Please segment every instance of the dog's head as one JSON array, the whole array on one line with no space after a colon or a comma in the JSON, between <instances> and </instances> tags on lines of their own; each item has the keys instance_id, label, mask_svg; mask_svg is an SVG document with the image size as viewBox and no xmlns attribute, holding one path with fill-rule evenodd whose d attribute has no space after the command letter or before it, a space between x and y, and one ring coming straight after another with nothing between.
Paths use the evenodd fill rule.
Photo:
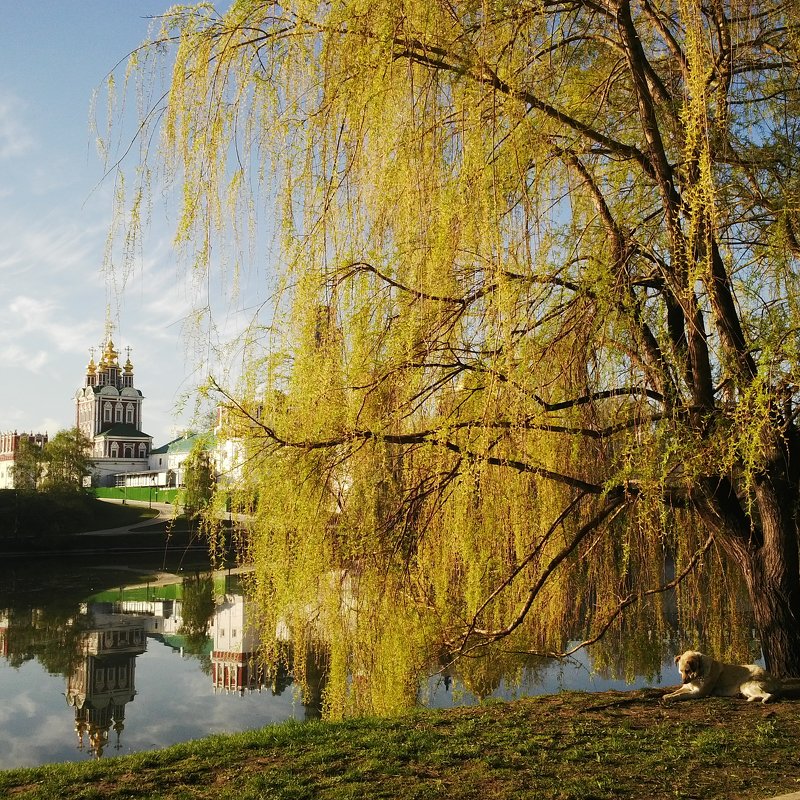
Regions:
<instances>
[{"instance_id":1,"label":"dog's head","mask_svg":"<svg viewBox=\"0 0 800 800\"><path fill-rule=\"evenodd\" d=\"M686 684L703 677L704 669L704 661L705 657L702 653L694 651L687 651L682 654L674 658L682 678L682 683Z\"/></svg>"}]
</instances>

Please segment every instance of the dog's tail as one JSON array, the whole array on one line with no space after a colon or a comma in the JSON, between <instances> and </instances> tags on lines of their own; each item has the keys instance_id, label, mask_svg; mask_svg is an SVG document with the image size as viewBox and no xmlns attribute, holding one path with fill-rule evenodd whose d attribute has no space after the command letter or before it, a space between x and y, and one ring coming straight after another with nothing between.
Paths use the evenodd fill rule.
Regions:
<instances>
[{"instance_id":1,"label":"dog's tail","mask_svg":"<svg viewBox=\"0 0 800 800\"><path fill-rule=\"evenodd\" d=\"M779 687L777 692L780 698L785 699L800 699L800 679L781 679L779 682Z\"/></svg>"}]
</instances>

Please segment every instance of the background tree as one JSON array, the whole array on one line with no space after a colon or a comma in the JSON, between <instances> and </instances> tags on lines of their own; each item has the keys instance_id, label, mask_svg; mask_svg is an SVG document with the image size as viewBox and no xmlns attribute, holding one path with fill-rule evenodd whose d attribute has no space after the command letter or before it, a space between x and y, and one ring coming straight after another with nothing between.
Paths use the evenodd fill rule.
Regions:
<instances>
[{"instance_id":1,"label":"background tree","mask_svg":"<svg viewBox=\"0 0 800 800\"><path fill-rule=\"evenodd\" d=\"M211 661L204 649L208 639L208 629L210 621L215 609L215 603L213 579L211 575L197 573L184 578L181 611L182 623L178 633L186 638L187 652L197 658L201 662L201 667L206 674L211 674Z\"/></svg>"},{"instance_id":2,"label":"background tree","mask_svg":"<svg viewBox=\"0 0 800 800\"><path fill-rule=\"evenodd\" d=\"M42 483L44 489L71 492L82 492L84 487L84 478L90 475L94 464L89 455L91 451L91 441L77 428L60 431L44 445L44 457L46 464L46 472Z\"/></svg>"},{"instance_id":3,"label":"background tree","mask_svg":"<svg viewBox=\"0 0 800 800\"><path fill-rule=\"evenodd\" d=\"M354 563L359 565L359 614L373 640L413 642L427 624L454 653L506 639L519 649L562 652L568 630L594 641L628 608L656 614L662 590L679 582L682 621L688 630L715 604L737 620L736 592L699 572L734 565L743 582L769 669L800 676L800 561L798 557L798 286L800 37L797 0L767 0L757 8L740 0L581 0L520 3L429 0L316 3L241 0L220 18L206 5L169 12L154 46L136 55L140 75L169 41L178 43L168 94L141 120L143 148L160 124L166 177L179 176L183 206L176 239L204 275L217 237L252 233L243 218L273 211L280 223L278 300L249 336L250 369L238 387L224 387L263 456L249 474L265 488L250 555L257 565L255 588L268 615L302 607L297 598ZM134 191L128 217L136 230L146 183ZM389 655L372 657L372 671L397 669ZM397 613L401 600L411 597L413 611ZM674 578L664 572L665 553L674 563Z\"/></svg>"},{"instance_id":4,"label":"background tree","mask_svg":"<svg viewBox=\"0 0 800 800\"><path fill-rule=\"evenodd\" d=\"M184 486L183 501L186 512L191 517L198 517L208 507L214 495L215 481L215 473L213 461L208 448L208 442L199 438L193 445L189 454L183 464L184 478Z\"/></svg>"},{"instance_id":5,"label":"background tree","mask_svg":"<svg viewBox=\"0 0 800 800\"><path fill-rule=\"evenodd\" d=\"M12 469L12 474L15 488L22 491L36 491L39 487L43 475L45 458L42 446L33 439L23 435L19 440Z\"/></svg>"}]
</instances>

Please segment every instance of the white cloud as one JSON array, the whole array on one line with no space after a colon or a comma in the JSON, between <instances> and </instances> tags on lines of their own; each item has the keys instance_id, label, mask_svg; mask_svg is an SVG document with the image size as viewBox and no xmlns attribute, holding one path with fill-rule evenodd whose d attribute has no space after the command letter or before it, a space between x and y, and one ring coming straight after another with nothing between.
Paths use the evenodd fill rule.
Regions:
<instances>
[{"instance_id":1,"label":"white cloud","mask_svg":"<svg viewBox=\"0 0 800 800\"><path fill-rule=\"evenodd\" d=\"M33 138L24 125L21 118L21 104L11 97L0 98L0 159L6 159L18 157L33 148Z\"/></svg>"},{"instance_id":2,"label":"white cloud","mask_svg":"<svg viewBox=\"0 0 800 800\"><path fill-rule=\"evenodd\" d=\"M37 373L41 371L47 362L48 358L46 351L35 349L32 350L13 343L5 346L0 346L0 366L4 368L23 368L32 372Z\"/></svg>"},{"instance_id":3,"label":"white cloud","mask_svg":"<svg viewBox=\"0 0 800 800\"><path fill-rule=\"evenodd\" d=\"M102 252L102 237L105 231L103 227L88 228L50 218L33 223L12 218L7 218L0 226L0 236L4 242L3 251L0 255L0 271L12 271L17 274L34 271L40 277L43 270L58 273L78 271L85 274L92 268L95 274L100 265L92 263L98 251Z\"/></svg>"},{"instance_id":4,"label":"white cloud","mask_svg":"<svg viewBox=\"0 0 800 800\"><path fill-rule=\"evenodd\" d=\"M48 352L83 352L93 340L92 334L97 328L97 320L76 321L53 299L18 294L7 306L7 312L0 314L0 346L0 363L23 366L32 371L39 371L48 361Z\"/></svg>"}]
</instances>

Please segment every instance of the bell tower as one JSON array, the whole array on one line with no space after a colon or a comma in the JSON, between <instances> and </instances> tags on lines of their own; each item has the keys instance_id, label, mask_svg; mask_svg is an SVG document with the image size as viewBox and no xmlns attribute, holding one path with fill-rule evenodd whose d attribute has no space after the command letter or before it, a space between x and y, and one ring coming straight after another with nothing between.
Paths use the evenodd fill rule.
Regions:
<instances>
[{"instance_id":1,"label":"bell tower","mask_svg":"<svg viewBox=\"0 0 800 800\"><path fill-rule=\"evenodd\" d=\"M118 351L112 337L113 330L110 322L106 327L105 341L100 347L99 361L95 362L95 348L90 349L90 359L85 372L83 385L76 393L76 427L92 442L91 457L95 464L97 483L102 486L113 485L115 474L147 470L153 438L142 432L142 408L144 396L134 383L134 367L131 361L131 347L126 348L127 358L124 365L120 365Z\"/></svg>"}]
</instances>

